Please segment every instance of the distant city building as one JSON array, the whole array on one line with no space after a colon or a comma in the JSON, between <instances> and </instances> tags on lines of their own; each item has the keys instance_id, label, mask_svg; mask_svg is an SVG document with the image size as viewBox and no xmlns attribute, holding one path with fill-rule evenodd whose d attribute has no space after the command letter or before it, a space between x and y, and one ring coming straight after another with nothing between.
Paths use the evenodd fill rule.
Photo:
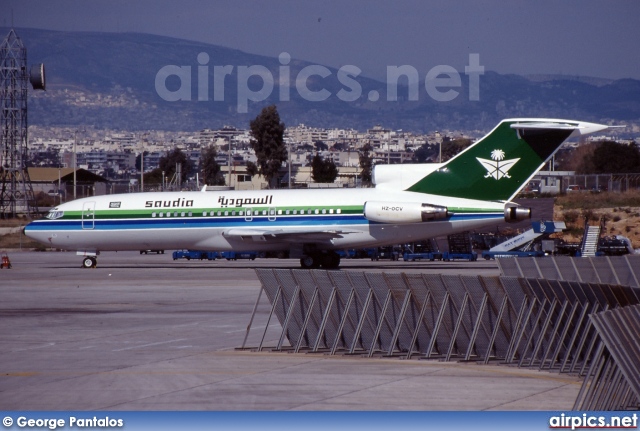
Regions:
<instances>
[{"instance_id":1,"label":"distant city building","mask_svg":"<svg viewBox=\"0 0 640 431\"><path fill-rule=\"evenodd\" d=\"M200 146L204 146L217 143L220 139L226 143L229 142L235 138L246 133L247 132L243 130L239 130L234 127L229 126L225 126L221 129L214 130L210 129L205 129L200 131L197 136L198 141Z\"/></svg>"}]
</instances>

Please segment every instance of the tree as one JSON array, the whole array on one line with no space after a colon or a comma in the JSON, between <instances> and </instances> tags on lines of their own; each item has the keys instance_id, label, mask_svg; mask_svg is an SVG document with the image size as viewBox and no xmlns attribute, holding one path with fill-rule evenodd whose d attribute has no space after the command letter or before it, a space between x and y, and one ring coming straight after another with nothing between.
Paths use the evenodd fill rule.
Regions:
<instances>
[{"instance_id":1,"label":"tree","mask_svg":"<svg viewBox=\"0 0 640 431\"><path fill-rule=\"evenodd\" d=\"M335 143L332 148L337 151L344 151L348 150L348 144L344 142L337 142L339 143Z\"/></svg>"},{"instance_id":2,"label":"tree","mask_svg":"<svg viewBox=\"0 0 640 431\"><path fill-rule=\"evenodd\" d=\"M595 152L596 145L592 143L582 143L575 148L573 147L561 148L554 157L555 165L555 170L571 171L575 171L578 173L589 172L593 172L593 168L592 164L594 150Z\"/></svg>"},{"instance_id":3,"label":"tree","mask_svg":"<svg viewBox=\"0 0 640 431\"><path fill-rule=\"evenodd\" d=\"M145 186L156 185L162 184L162 169L158 168L156 168L151 171L144 174L144 180ZM166 179L169 180L170 178Z\"/></svg>"},{"instance_id":4,"label":"tree","mask_svg":"<svg viewBox=\"0 0 640 431\"><path fill-rule=\"evenodd\" d=\"M428 159L431 155L433 151L430 145L431 144L425 143L416 150L413 155L412 160L414 163L426 163Z\"/></svg>"},{"instance_id":5,"label":"tree","mask_svg":"<svg viewBox=\"0 0 640 431\"><path fill-rule=\"evenodd\" d=\"M372 181L373 156L371 156L372 146L368 143L363 146L359 152L359 163L361 170L361 175L362 183L367 186L371 185Z\"/></svg>"},{"instance_id":6,"label":"tree","mask_svg":"<svg viewBox=\"0 0 640 431\"><path fill-rule=\"evenodd\" d=\"M597 143L595 148L592 153L584 155L582 163L577 171L579 173L590 174L613 173L633 173L638 172L640 165L640 149L634 142L628 145L612 141L603 141Z\"/></svg>"},{"instance_id":7,"label":"tree","mask_svg":"<svg viewBox=\"0 0 640 431\"><path fill-rule=\"evenodd\" d=\"M175 149L169 152L164 156L159 159L159 170L165 172L165 178L171 179L175 173L177 164L181 164L181 181L185 182L188 174L191 170L191 163L187 157L177 146Z\"/></svg>"},{"instance_id":8,"label":"tree","mask_svg":"<svg viewBox=\"0 0 640 431\"><path fill-rule=\"evenodd\" d=\"M314 144L316 149L316 151L325 151L329 149L328 145L321 140L317 140Z\"/></svg>"},{"instance_id":9,"label":"tree","mask_svg":"<svg viewBox=\"0 0 640 431\"><path fill-rule=\"evenodd\" d=\"M442 163L452 158L472 144L472 140L464 138L459 138L452 140L448 137L444 137L442 143Z\"/></svg>"},{"instance_id":10,"label":"tree","mask_svg":"<svg viewBox=\"0 0 640 431\"><path fill-rule=\"evenodd\" d=\"M337 177L338 173L337 168L335 164L332 159L327 160L323 160L321 156L317 152L311 162L312 170L312 179L317 183L333 183Z\"/></svg>"},{"instance_id":11,"label":"tree","mask_svg":"<svg viewBox=\"0 0 640 431\"><path fill-rule=\"evenodd\" d=\"M250 122L251 146L255 153L257 158L257 163L258 173L265 178L270 187L277 185L276 179L283 162L287 160L288 155L284 141L284 137L285 125L281 121L275 105L271 105L262 109L261 113L253 120Z\"/></svg>"},{"instance_id":12,"label":"tree","mask_svg":"<svg viewBox=\"0 0 640 431\"><path fill-rule=\"evenodd\" d=\"M299 150L306 151L313 151L314 147L310 144L307 143L300 145L296 148Z\"/></svg>"},{"instance_id":13,"label":"tree","mask_svg":"<svg viewBox=\"0 0 640 431\"><path fill-rule=\"evenodd\" d=\"M200 169L202 181L207 185L224 185L225 183L223 175L222 175L220 166L216 160L217 152L215 146L212 145L201 150L200 163Z\"/></svg>"},{"instance_id":14,"label":"tree","mask_svg":"<svg viewBox=\"0 0 640 431\"><path fill-rule=\"evenodd\" d=\"M246 173L251 177L252 177L258 174L258 166L254 163L250 161L248 161L246 167Z\"/></svg>"}]
</instances>

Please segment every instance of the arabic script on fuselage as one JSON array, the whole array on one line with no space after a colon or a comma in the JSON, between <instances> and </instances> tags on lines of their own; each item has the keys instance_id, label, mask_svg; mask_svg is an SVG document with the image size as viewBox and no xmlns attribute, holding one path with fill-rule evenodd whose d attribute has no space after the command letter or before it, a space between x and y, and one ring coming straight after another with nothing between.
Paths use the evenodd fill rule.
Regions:
<instances>
[{"instance_id":1,"label":"arabic script on fuselage","mask_svg":"<svg viewBox=\"0 0 640 431\"><path fill-rule=\"evenodd\" d=\"M272 205L273 195L267 195L260 198L253 197L247 198L227 198L224 196L219 196L218 202L221 207L238 207L258 205Z\"/></svg>"}]
</instances>

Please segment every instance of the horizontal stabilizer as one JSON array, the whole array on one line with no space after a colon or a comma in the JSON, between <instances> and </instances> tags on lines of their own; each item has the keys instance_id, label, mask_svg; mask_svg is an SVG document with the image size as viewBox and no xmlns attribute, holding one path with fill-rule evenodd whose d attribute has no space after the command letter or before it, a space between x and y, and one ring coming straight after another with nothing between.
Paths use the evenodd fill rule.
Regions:
<instances>
[{"instance_id":1,"label":"horizontal stabilizer","mask_svg":"<svg viewBox=\"0 0 640 431\"><path fill-rule=\"evenodd\" d=\"M577 124L568 124L546 123L515 123L510 126L511 128L516 129L524 130L543 129L566 130L572 130L578 128Z\"/></svg>"},{"instance_id":2,"label":"horizontal stabilizer","mask_svg":"<svg viewBox=\"0 0 640 431\"><path fill-rule=\"evenodd\" d=\"M586 122L563 122L563 120L554 120L552 121L535 121L530 122L526 121L513 123L510 127L517 130L573 130L574 132L571 136L579 136L599 132L615 126L611 126Z\"/></svg>"}]
</instances>

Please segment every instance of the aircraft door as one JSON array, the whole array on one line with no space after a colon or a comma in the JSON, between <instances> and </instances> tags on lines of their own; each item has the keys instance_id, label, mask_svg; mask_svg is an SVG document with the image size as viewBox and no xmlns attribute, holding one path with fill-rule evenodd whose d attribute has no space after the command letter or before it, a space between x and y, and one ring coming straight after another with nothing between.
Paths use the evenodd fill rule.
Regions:
<instances>
[{"instance_id":1,"label":"aircraft door","mask_svg":"<svg viewBox=\"0 0 640 431\"><path fill-rule=\"evenodd\" d=\"M276 219L276 208L274 207L270 207L268 210L268 220L271 221L275 221Z\"/></svg>"},{"instance_id":2,"label":"aircraft door","mask_svg":"<svg viewBox=\"0 0 640 431\"><path fill-rule=\"evenodd\" d=\"M245 208L245 221L250 222L252 221L253 216L253 212L252 208Z\"/></svg>"},{"instance_id":3,"label":"aircraft door","mask_svg":"<svg viewBox=\"0 0 640 431\"><path fill-rule=\"evenodd\" d=\"M95 202L86 202L83 204L82 217L81 215L82 223L82 229L94 229L95 225Z\"/></svg>"}]
</instances>

